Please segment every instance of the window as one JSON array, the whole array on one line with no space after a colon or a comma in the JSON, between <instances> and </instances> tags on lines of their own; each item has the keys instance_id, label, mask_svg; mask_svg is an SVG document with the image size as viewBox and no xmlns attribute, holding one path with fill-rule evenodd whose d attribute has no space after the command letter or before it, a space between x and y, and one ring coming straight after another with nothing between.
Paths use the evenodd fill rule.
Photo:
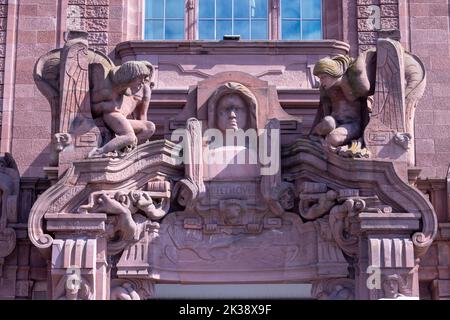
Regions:
<instances>
[{"instance_id":1,"label":"window","mask_svg":"<svg viewBox=\"0 0 450 320\"><path fill-rule=\"evenodd\" d=\"M284 40L313 40L322 39L322 0L281 0L281 38Z\"/></svg>"},{"instance_id":2,"label":"window","mask_svg":"<svg viewBox=\"0 0 450 320\"><path fill-rule=\"evenodd\" d=\"M199 0L198 11L199 22L198 25L198 38L204 40L221 40L224 35L240 35L242 40L247 40L268 39L268 4L267 0Z\"/></svg>"},{"instance_id":3,"label":"window","mask_svg":"<svg viewBox=\"0 0 450 320\"><path fill-rule=\"evenodd\" d=\"M180 40L184 39L193 40L222 40L224 35L240 35L241 40L316 40L328 38L342 39L342 34L338 24L332 21L338 21L338 8L340 1L330 0L145 0L145 8L144 39L153 40Z\"/></svg>"},{"instance_id":4,"label":"window","mask_svg":"<svg viewBox=\"0 0 450 320\"><path fill-rule=\"evenodd\" d=\"M145 39L154 40L167 40L184 39L184 0L146 0L145 5Z\"/></svg>"}]
</instances>

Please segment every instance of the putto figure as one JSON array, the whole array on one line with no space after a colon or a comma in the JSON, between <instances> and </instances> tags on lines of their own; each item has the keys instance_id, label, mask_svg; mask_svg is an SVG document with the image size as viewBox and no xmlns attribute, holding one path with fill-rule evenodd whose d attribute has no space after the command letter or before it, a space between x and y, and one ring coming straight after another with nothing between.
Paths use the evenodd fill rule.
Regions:
<instances>
[{"instance_id":1,"label":"putto figure","mask_svg":"<svg viewBox=\"0 0 450 320\"><path fill-rule=\"evenodd\" d=\"M37 86L50 102L52 113L52 120L53 151L51 165L61 167L61 163L69 163L74 160L89 157L120 153L128 150L145 141L151 137L155 131L155 125L146 119L151 96L152 82L154 68L148 61L130 61L117 66L105 55L88 47L87 32L79 31L71 31L66 34L66 42L63 48L53 50L39 58L35 66L34 77Z\"/></svg>"},{"instance_id":2,"label":"putto figure","mask_svg":"<svg viewBox=\"0 0 450 320\"><path fill-rule=\"evenodd\" d=\"M314 69L314 75L320 79L321 86L320 91L321 97L320 101L321 105L312 130L312 134L323 137L328 145L335 147L342 146L360 138L365 124L367 124L369 106L367 102L367 98L370 94L371 85L369 79L365 63L366 58L366 54L362 54L359 58L355 60L348 56L341 55L333 58L326 58L319 60Z\"/></svg>"},{"instance_id":3,"label":"putto figure","mask_svg":"<svg viewBox=\"0 0 450 320\"><path fill-rule=\"evenodd\" d=\"M90 156L105 154L115 151L119 151L127 147L133 147L144 142L150 138L155 131L155 126L153 122L147 120L147 115L151 94L153 67L149 62L143 61L132 61L122 64L121 66L112 68L105 79L101 79L103 71L99 70L93 74L93 89L91 93L92 108L92 113L95 118L101 118L105 124L116 136L103 146L92 150ZM133 119L128 119L131 115Z\"/></svg>"},{"instance_id":4,"label":"putto figure","mask_svg":"<svg viewBox=\"0 0 450 320\"><path fill-rule=\"evenodd\" d=\"M407 153L407 161L409 165L414 165L414 124L415 109L419 100L423 95L426 84L426 73L423 65L419 58L404 50L399 41L400 35L398 30L387 30L379 33L377 48L366 51L354 59L348 56L341 55L331 58L320 59L315 66L313 73L320 79L320 106L311 131L310 135L323 138L323 144L340 154L355 157L371 155L375 157L388 153L380 151L385 147L394 148L390 151L397 154L394 158L399 159L400 153ZM402 147L403 151L395 151L395 145Z\"/></svg>"}]
</instances>

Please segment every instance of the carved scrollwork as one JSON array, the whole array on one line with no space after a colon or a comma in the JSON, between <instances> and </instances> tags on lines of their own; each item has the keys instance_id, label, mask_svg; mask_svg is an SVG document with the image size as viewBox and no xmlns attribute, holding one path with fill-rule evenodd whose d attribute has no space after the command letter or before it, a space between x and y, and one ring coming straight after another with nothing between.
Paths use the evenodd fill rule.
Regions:
<instances>
[{"instance_id":1,"label":"carved scrollwork","mask_svg":"<svg viewBox=\"0 0 450 320\"><path fill-rule=\"evenodd\" d=\"M336 242L345 253L351 256L357 255L358 250L358 237L353 234L351 228L352 221L359 213L365 209L366 205L365 201L361 199L345 199L342 204L333 207L330 212L329 220L331 231Z\"/></svg>"}]
</instances>

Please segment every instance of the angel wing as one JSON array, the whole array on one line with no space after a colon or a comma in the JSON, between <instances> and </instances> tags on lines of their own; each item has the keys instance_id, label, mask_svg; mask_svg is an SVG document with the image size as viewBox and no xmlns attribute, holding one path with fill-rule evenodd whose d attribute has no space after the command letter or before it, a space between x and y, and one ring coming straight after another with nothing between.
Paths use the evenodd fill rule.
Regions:
<instances>
[{"instance_id":1,"label":"angel wing","mask_svg":"<svg viewBox=\"0 0 450 320\"><path fill-rule=\"evenodd\" d=\"M33 75L36 85L41 93L46 97L49 102L51 107L52 119L51 131L54 135L59 129L60 104L59 91L60 66L61 58L61 49L55 49L45 54L39 58L35 65Z\"/></svg>"},{"instance_id":2,"label":"angel wing","mask_svg":"<svg viewBox=\"0 0 450 320\"><path fill-rule=\"evenodd\" d=\"M405 121L406 117L405 110L405 86L403 50L399 42L389 39L379 39L377 49L377 58L376 77L374 99L372 110L371 119L376 119L389 129L399 132L406 132L406 125Z\"/></svg>"},{"instance_id":3,"label":"angel wing","mask_svg":"<svg viewBox=\"0 0 450 320\"><path fill-rule=\"evenodd\" d=\"M61 59L64 63L61 74L62 79L60 79L62 85L61 90L61 112L59 132L66 133L75 133L78 135L88 131L93 126L89 126L87 119L92 119L90 106L89 83L89 53L87 40L82 38L77 38L67 41Z\"/></svg>"},{"instance_id":4,"label":"angel wing","mask_svg":"<svg viewBox=\"0 0 450 320\"><path fill-rule=\"evenodd\" d=\"M405 64L406 88L405 92L406 116L406 131L413 136L414 128L414 124L415 110L418 102L422 97L424 93L426 86L426 71L424 66L421 60L416 56L410 53L405 53Z\"/></svg>"}]
</instances>

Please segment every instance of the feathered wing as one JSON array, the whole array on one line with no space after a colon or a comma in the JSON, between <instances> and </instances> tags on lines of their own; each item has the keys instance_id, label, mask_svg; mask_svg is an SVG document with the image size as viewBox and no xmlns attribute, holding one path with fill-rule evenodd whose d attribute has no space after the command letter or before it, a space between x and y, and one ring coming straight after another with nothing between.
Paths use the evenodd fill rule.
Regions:
<instances>
[{"instance_id":1,"label":"feathered wing","mask_svg":"<svg viewBox=\"0 0 450 320\"><path fill-rule=\"evenodd\" d=\"M387 39L379 39L378 44L375 90L371 118L376 119L388 128L397 132L406 132L405 118L406 119L404 100L405 96L405 82L404 73L403 50L398 42Z\"/></svg>"},{"instance_id":2,"label":"feathered wing","mask_svg":"<svg viewBox=\"0 0 450 320\"><path fill-rule=\"evenodd\" d=\"M60 132L74 133L75 129L78 135L88 131L91 127L86 120L92 119L90 106L89 83L89 51L86 43L81 41L71 45L64 54L66 55L65 63L62 76L61 107Z\"/></svg>"},{"instance_id":3,"label":"feathered wing","mask_svg":"<svg viewBox=\"0 0 450 320\"><path fill-rule=\"evenodd\" d=\"M58 132L59 128L60 104L59 85L61 54L61 49L55 49L45 54L39 58L35 65L33 75L35 83L40 92L46 97L50 104L52 116L52 125L51 129L52 135Z\"/></svg>"},{"instance_id":4,"label":"feathered wing","mask_svg":"<svg viewBox=\"0 0 450 320\"><path fill-rule=\"evenodd\" d=\"M426 71L424 66L420 59L416 56L410 53L405 53L405 65L406 81L407 81L405 94L406 116L406 131L413 136L414 128L414 122L415 110L418 102L422 97L425 91L426 85Z\"/></svg>"}]
</instances>

